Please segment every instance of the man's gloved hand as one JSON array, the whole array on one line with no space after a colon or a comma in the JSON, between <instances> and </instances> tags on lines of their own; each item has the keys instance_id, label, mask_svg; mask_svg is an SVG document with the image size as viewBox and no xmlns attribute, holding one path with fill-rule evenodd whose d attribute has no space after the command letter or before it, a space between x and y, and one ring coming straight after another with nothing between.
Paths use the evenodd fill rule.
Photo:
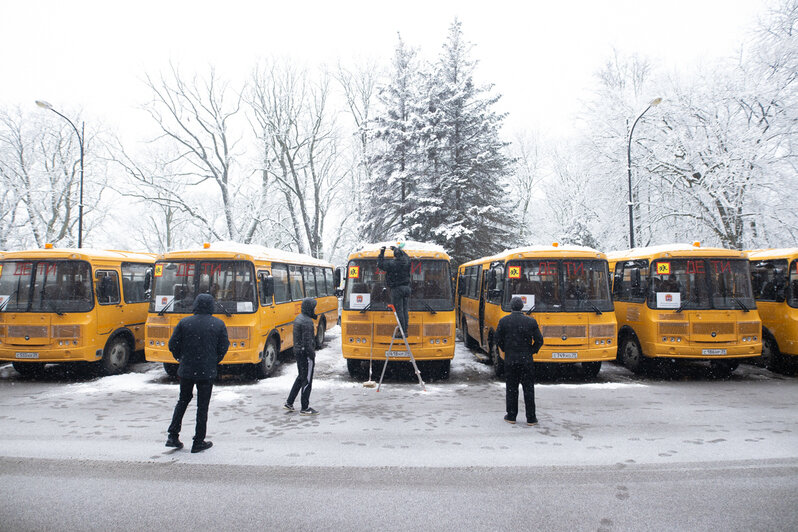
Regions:
<instances>
[{"instance_id":1,"label":"man's gloved hand","mask_svg":"<svg viewBox=\"0 0 798 532\"><path fill-rule=\"evenodd\" d=\"M397 248L395 247L397 246L392 246L394 245L390 246L390 249L395 252Z\"/></svg>"},{"instance_id":2,"label":"man's gloved hand","mask_svg":"<svg viewBox=\"0 0 798 532\"><path fill-rule=\"evenodd\" d=\"M384 247L383 245L380 249L380 253L383 254L385 253L386 249L385 245Z\"/></svg>"}]
</instances>

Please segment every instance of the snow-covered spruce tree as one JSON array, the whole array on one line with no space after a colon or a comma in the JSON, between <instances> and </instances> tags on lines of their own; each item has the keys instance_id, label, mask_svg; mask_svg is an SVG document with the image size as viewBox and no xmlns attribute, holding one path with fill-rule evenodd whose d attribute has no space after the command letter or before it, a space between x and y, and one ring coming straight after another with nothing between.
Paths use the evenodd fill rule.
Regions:
<instances>
[{"instance_id":1,"label":"snow-covered spruce tree","mask_svg":"<svg viewBox=\"0 0 798 532\"><path fill-rule=\"evenodd\" d=\"M373 121L371 132L374 152L371 161L371 171L365 183L367 201L360 231L364 242L382 241L393 236L406 233L408 212L413 208L409 200L414 195L420 167L419 138L415 125L418 105L419 69L416 51L406 45L400 35L395 50L389 82L378 90L378 98L382 108Z\"/></svg>"},{"instance_id":2,"label":"snow-covered spruce tree","mask_svg":"<svg viewBox=\"0 0 798 532\"><path fill-rule=\"evenodd\" d=\"M504 116L492 110L500 96L490 94L493 85L477 86L474 81L475 61L470 58L472 44L464 40L460 21L454 19L440 57L427 81L427 104L420 128L425 156L425 166L419 186L411 198L414 207L409 216L409 237L436 242L446 248L456 264L502 250L510 240L508 216L511 210L503 184L512 163L503 152L507 144L498 139Z\"/></svg>"}]
</instances>

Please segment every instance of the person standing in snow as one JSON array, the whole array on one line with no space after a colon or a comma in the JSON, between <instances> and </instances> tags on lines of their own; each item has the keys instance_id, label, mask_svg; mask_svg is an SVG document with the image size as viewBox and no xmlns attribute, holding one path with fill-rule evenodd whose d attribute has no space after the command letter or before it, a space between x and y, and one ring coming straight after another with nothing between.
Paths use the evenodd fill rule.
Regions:
<instances>
[{"instance_id":1,"label":"person standing in snow","mask_svg":"<svg viewBox=\"0 0 798 532\"><path fill-rule=\"evenodd\" d=\"M176 326L168 344L169 349L175 359L179 361L178 376L180 380L180 393L168 431L166 446L181 449L183 445L179 438L184 414L193 395L195 385L197 390L197 408L195 433L191 452L195 453L203 451L211 447L213 442L205 440L209 404L213 386L213 382L217 375L217 367L224 357L229 347L228 333L223 321L213 316L215 301L211 294L200 294L195 298L193 306L193 316L183 318Z\"/></svg>"},{"instance_id":2,"label":"person standing in snow","mask_svg":"<svg viewBox=\"0 0 798 532\"><path fill-rule=\"evenodd\" d=\"M301 392L300 402L301 406L300 415L317 415L318 411L309 406L309 402L315 366L315 329L314 320L318 317L315 313L316 300L312 298L307 298L302 301L301 312L295 319L293 323L293 337L294 345L293 349L297 365L298 373L284 406L286 410L293 412L295 409L293 405L297 395Z\"/></svg>"},{"instance_id":3,"label":"person standing in snow","mask_svg":"<svg viewBox=\"0 0 798 532\"><path fill-rule=\"evenodd\" d=\"M511 424L515 424L518 411L518 387L520 383L523 388L527 425L533 425L537 424L534 393L534 366L533 355L538 352L543 345L543 338L536 320L522 312L524 304L520 297L513 297L510 304L512 313L504 317L499 321L496 333L496 344L505 353L506 399L506 414L503 419Z\"/></svg>"},{"instance_id":4,"label":"person standing in snow","mask_svg":"<svg viewBox=\"0 0 798 532\"><path fill-rule=\"evenodd\" d=\"M391 302L395 309L402 329L407 337L408 333L409 310L408 308L411 291L410 286L410 270L411 262L409 256L403 251L404 243L400 242L397 246L390 247L394 254L393 260L385 259L386 246L381 247L377 263L378 268L386 272L386 284L391 290Z\"/></svg>"}]
</instances>

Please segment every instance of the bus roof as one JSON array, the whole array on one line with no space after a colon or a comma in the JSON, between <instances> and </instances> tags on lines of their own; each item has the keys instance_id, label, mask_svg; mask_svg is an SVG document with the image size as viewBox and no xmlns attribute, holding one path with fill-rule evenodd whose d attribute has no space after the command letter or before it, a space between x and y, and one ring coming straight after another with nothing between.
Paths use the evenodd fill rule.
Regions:
<instances>
[{"instance_id":1,"label":"bus roof","mask_svg":"<svg viewBox=\"0 0 798 532\"><path fill-rule=\"evenodd\" d=\"M724 257L747 258L746 252L726 248L704 247L698 245L683 243L670 244L629 249L628 250L608 252L607 257L612 262L616 262L620 260L626 260L648 258L675 257Z\"/></svg>"},{"instance_id":2,"label":"bus roof","mask_svg":"<svg viewBox=\"0 0 798 532\"><path fill-rule=\"evenodd\" d=\"M0 259L76 259L89 261L96 260L108 260L148 262L153 263L158 255L153 253L137 252L118 250L109 250L86 248L40 248L27 250L0 252Z\"/></svg>"},{"instance_id":3,"label":"bus roof","mask_svg":"<svg viewBox=\"0 0 798 532\"><path fill-rule=\"evenodd\" d=\"M536 258L595 258L606 259L605 254L593 248L580 246L561 245L537 246L529 246L509 249L492 256L487 256L464 263L460 266L470 266L487 262L491 263L497 261L502 262L513 259Z\"/></svg>"},{"instance_id":4,"label":"bus roof","mask_svg":"<svg viewBox=\"0 0 798 532\"><path fill-rule=\"evenodd\" d=\"M747 250L748 255L751 260L761 260L784 259L798 259L798 248L772 248L768 249Z\"/></svg>"},{"instance_id":5,"label":"bus roof","mask_svg":"<svg viewBox=\"0 0 798 532\"><path fill-rule=\"evenodd\" d=\"M203 257L229 259L241 258L256 261L283 262L289 263L332 267L332 264L308 255L252 244L246 244L228 241L209 243L208 247L202 246L169 252L159 256L159 260L179 259Z\"/></svg>"},{"instance_id":6,"label":"bus roof","mask_svg":"<svg viewBox=\"0 0 798 532\"><path fill-rule=\"evenodd\" d=\"M451 260L443 247L439 245L431 243L412 241L402 241L406 244L403 249L409 256L419 258L437 258ZM387 254L392 255L390 247L397 245L397 240L368 244L364 245L361 249L351 253L348 258L350 260L357 258L375 258L379 255L380 247L387 247Z\"/></svg>"}]
</instances>

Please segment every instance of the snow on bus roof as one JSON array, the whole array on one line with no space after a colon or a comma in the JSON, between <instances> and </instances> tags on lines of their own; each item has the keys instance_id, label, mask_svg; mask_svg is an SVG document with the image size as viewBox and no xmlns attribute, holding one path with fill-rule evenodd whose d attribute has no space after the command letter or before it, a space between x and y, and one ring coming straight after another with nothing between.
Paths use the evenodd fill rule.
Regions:
<instances>
[{"instance_id":1,"label":"snow on bus roof","mask_svg":"<svg viewBox=\"0 0 798 532\"><path fill-rule=\"evenodd\" d=\"M66 255L72 255L88 257L96 259L104 259L121 260L119 259L154 261L157 254L142 252L108 249L80 248L34 248L25 250L0 252L0 257L11 258L24 258L27 256L39 258L50 255L64 259Z\"/></svg>"},{"instance_id":2,"label":"snow on bus roof","mask_svg":"<svg viewBox=\"0 0 798 532\"><path fill-rule=\"evenodd\" d=\"M211 243L209 248L202 246L171 252L172 253L204 251L212 251L234 253L249 255L255 258L272 261L302 263L323 266L331 266L330 262L315 258L309 255L267 247L255 244L248 244L231 241L219 241Z\"/></svg>"},{"instance_id":3,"label":"snow on bus roof","mask_svg":"<svg viewBox=\"0 0 798 532\"><path fill-rule=\"evenodd\" d=\"M764 249L746 250L749 258L757 260L767 259L788 258L794 256L798 256L798 248L766 248Z\"/></svg>"},{"instance_id":4,"label":"snow on bus roof","mask_svg":"<svg viewBox=\"0 0 798 532\"><path fill-rule=\"evenodd\" d=\"M721 252L727 252L731 254L740 253L738 250L714 247L705 247L688 243L673 243L644 247L640 247L624 250L613 251L607 253L608 258L613 259L629 256L641 256L672 252L710 252L714 253Z\"/></svg>"},{"instance_id":5,"label":"snow on bus roof","mask_svg":"<svg viewBox=\"0 0 798 532\"><path fill-rule=\"evenodd\" d=\"M544 251L567 251L593 253L603 253L593 248L581 246L564 245L560 244L556 246L550 245L540 245L530 246L508 249L496 255L509 255L519 253L524 253Z\"/></svg>"},{"instance_id":6,"label":"snow on bus roof","mask_svg":"<svg viewBox=\"0 0 798 532\"><path fill-rule=\"evenodd\" d=\"M404 251L420 251L446 253L445 249L441 246L433 243L404 240L392 240L383 242L366 244L354 251L357 252L379 251L381 247L391 248L389 246L396 246L398 242L405 242Z\"/></svg>"}]
</instances>

